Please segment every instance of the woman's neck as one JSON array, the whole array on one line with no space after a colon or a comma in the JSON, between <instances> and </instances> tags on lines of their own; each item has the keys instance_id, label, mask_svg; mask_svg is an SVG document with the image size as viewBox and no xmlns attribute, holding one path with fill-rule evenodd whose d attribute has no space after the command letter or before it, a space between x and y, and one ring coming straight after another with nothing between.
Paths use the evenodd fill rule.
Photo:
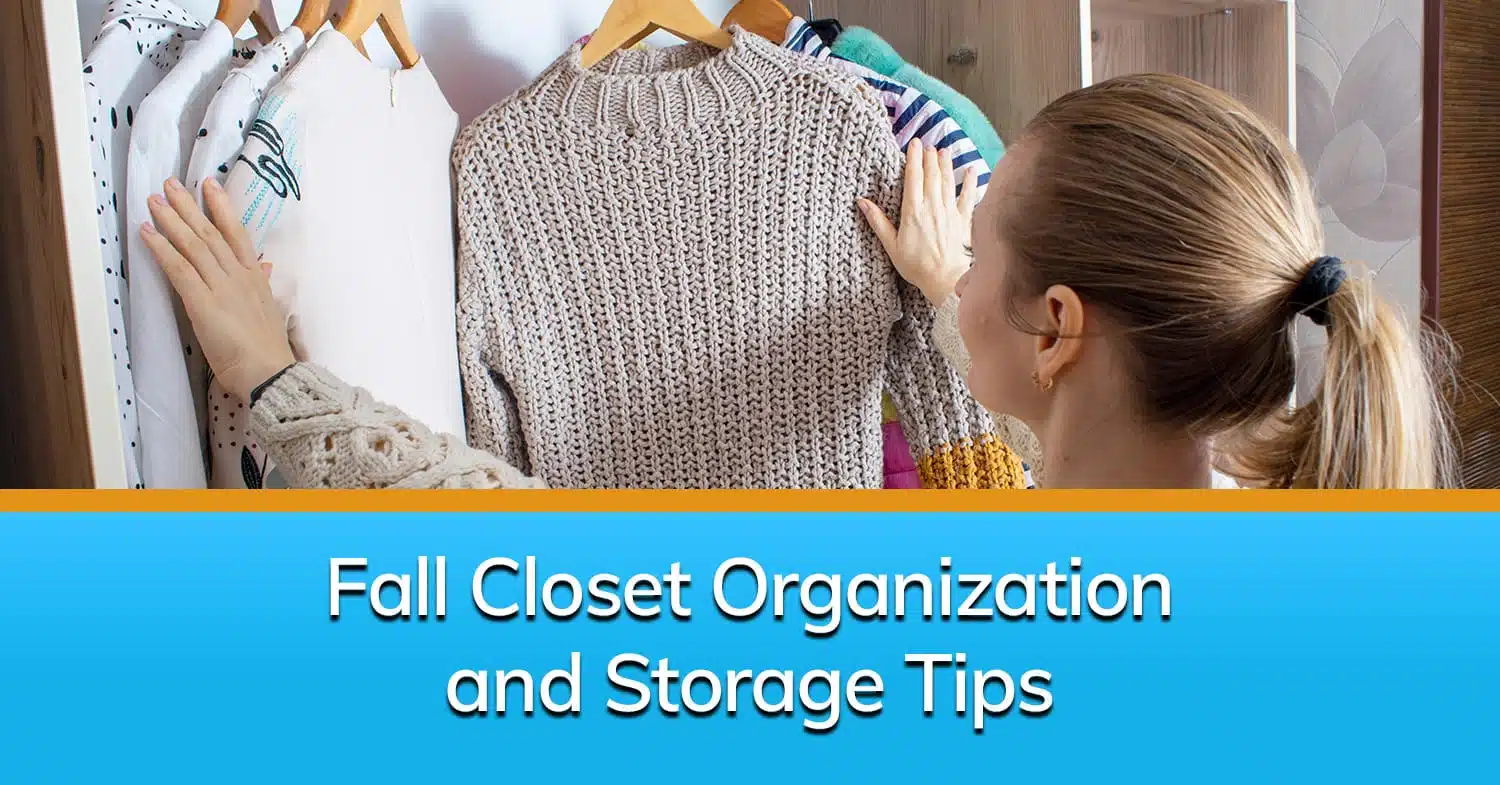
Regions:
<instances>
[{"instance_id":1,"label":"woman's neck","mask_svg":"<svg viewBox=\"0 0 1500 785\"><path fill-rule=\"evenodd\" d=\"M1085 417L1054 417L1037 431L1046 460L1046 487L1050 489L1087 488L1125 489L1140 488L1213 488L1213 469L1211 452L1205 443L1181 433L1141 423L1116 409Z\"/></svg>"}]
</instances>

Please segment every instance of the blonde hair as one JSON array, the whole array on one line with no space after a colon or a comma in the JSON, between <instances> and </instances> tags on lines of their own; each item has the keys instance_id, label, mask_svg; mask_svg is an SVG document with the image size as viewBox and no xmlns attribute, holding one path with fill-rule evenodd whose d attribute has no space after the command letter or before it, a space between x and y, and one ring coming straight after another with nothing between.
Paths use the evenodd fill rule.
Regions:
<instances>
[{"instance_id":1,"label":"blonde hair","mask_svg":"<svg viewBox=\"0 0 1500 785\"><path fill-rule=\"evenodd\" d=\"M1224 470L1248 485L1261 487L1352 488L1440 487L1452 478L1446 411L1423 353L1396 310L1375 294L1368 275L1354 270L1321 306L1329 316L1326 362L1320 385L1307 404L1293 408L1297 347L1293 325L1300 310L1294 294L1323 252L1323 233L1309 178L1284 137L1244 106L1219 91L1181 77L1149 74L1116 78L1065 96L1047 107L1029 126L1021 142L1030 156L1022 187L1001 207L1002 232L1015 254L1010 283L1012 295L1038 296L1052 285L1069 285L1087 303L1104 309L1126 332L1142 415L1214 441ZM1011 320L1027 329L1013 306Z\"/></svg>"}]
</instances>

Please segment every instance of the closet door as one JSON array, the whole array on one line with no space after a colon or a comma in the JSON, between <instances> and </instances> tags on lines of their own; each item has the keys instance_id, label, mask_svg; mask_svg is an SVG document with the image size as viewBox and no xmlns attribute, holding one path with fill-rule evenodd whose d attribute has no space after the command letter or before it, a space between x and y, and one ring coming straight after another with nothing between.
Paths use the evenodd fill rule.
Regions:
<instances>
[{"instance_id":1,"label":"closet door","mask_svg":"<svg viewBox=\"0 0 1500 785\"><path fill-rule=\"evenodd\" d=\"M6 0L0 4L0 487L47 488L123 487L125 480L122 440L116 409L103 275L97 235L75 3L43 0Z\"/></svg>"},{"instance_id":2,"label":"closet door","mask_svg":"<svg viewBox=\"0 0 1500 785\"><path fill-rule=\"evenodd\" d=\"M1132 73L1161 72L1186 76L1230 93L1291 136L1292 122L1293 35L1295 30L1293 4L1282 0L1091 0L1094 81Z\"/></svg>"},{"instance_id":3,"label":"closet door","mask_svg":"<svg viewBox=\"0 0 1500 785\"><path fill-rule=\"evenodd\" d=\"M1463 481L1470 488L1500 488L1500 334L1500 172L1500 3L1492 0L1428 0L1428 151L1425 190L1428 246L1423 250L1428 317L1434 317L1458 346L1460 386L1454 407Z\"/></svg>"},{"instance_id":4,"label":"closet door","mask_svg":"<svg viewBox=\"0 0 1500 785\"><path fill-rule=\"evenodd\" d=\"M1290 136L1293 125L1293 3L1281 0L825 0L814 6L820 15L836 17L847 26L864 25L885 38L906 60L964 93L978 104L1007 142L1012 142L1042 107L1069 91L1115 76L1151 71L1185 75L1235 94Z\"/></svg>"},{"instance_id":5,"label":"closet door","mask_svg":"<svg viewBox=\"0 0 1500 785\"><path fill-rule=\"evenodd\" d=\"M887 40L905 60L962 92L980 107L1006 142L1012 141L1042 107L1064 94L1085 84L1089 48L1086 40L1087 0L825 0L814 5L819 15L838 19L846 26L866 26ZM801 4L789 4L793 11L802 11Z\"/></svg>"}]
</instances>

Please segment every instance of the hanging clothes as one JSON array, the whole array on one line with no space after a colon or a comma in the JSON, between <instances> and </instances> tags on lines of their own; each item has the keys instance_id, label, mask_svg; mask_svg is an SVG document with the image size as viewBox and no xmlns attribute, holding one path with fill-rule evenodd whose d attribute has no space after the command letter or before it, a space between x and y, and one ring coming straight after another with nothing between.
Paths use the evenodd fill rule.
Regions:
<instances>
[{"instance_id":1,"label":"hanging clothes","mask_svg":"<svg viewBox=\"0 0 1500 785\"><path fill-rule=\"evenodd\" d=\"M576 45L533 83L482 116L463 132L454 155L459 182L461 354L473 442L556 487L771 488L881 487L883 480L881 393L888 386L921 440L925 471L951 486L1018 487L1020 463L989 435L992 423L925 338L933 310L918 291L901 282L853 204L866 196L892 210L899 202L903 156L892 142L890 120L867 86L855 77L743 32L723 51L693 44L650 52L618 51L594 69L583 69Z\"/></svg>"},{"instance_id":2,"label":"hanging clothes","mask_svg":"<svg viewBox=\"0 0 1500 785\"><path fill-rule=\"evenodd\" d=\"M242 149L266 93L297 62L305 48L306 36L300 29L292 26L257 51L250 63L231 70L213 95L193 144L185 182L202 203L201 185L214 176L222 183L228 175L230 166Z\"/></svg>"},{"instance_id":3,"label":"hanging clothes","mask_svg":"<svg viewBox=\"0 0 1500 785\"><path fill-rule=\"evenodd\" d=\"M142 440L129 335L128 239L136 229L127 225L126 183L129 142L139 105L181 57L184 45L198 36L204 25L186 11L167 0L115 0L105 6L100 29L83 64L99 234L105 274L107 304L118 404L124 437L127 486L133 488L144 488L141 469Z\"/></svg>"},{"instance_id":4,"label":"hanging clothes","mask_svg":"<svg viewBox=\"0 0 1500 785\"><path fill-rule=\"evenodd\" d=\"M195 41L185 44L179 61L137 107L129 145L126 190L127 244L131 270L129 329L142 436L142 476L147 488L205 488L207 484L204 415L208 369L192 338L192 330L161 268L156 264L137 228L150 220L149 196L160 193L167 178L184 179L194 140L202 134L200 122L215 91L230 69L253 57L253 50L235 39L234 32L215 19Z\"/></svg>"},{"instance_id":5,"label":"hanging clothes","mask_svg":"<svg viewBox=\"0 0 1500 785\"><path fill-rule=\"evenodd\" d=\"M917 89L884 76L863 65L838 56L823 43L816 30L800 17L794 17L788 24L784 47L858 76L876 90L887 110L898 147L904 149L916 138L935 149L952 153L956 179L961 184L970 169L976 171L981 195L986 189L991 177L991 167L967 133L948 113L943 105Z\"/></svg>"},{"instance_id":6,"label":"hanging clothes","mask_svg":"<svg viewBox=\"0 0 1500 785\"><path fill-rule=\"evenodd\" d=\"M262 48L248 64L232 70L225 78L210 103L202 123L202 129L193 146L186 183L202 203L202 183L214 178L222 183L245 144L266 93L297 63L305 49L306 36L298 27L291 26ZM219 489L265 488L268 478L279 477L269 472L269 460L257 443L248 437L248 422L243 403L233 399L215 379L209 383L207 420L210 486Z\"/></svg>"},{"instance_id":7,"label":"hanging clothes","mask_svg":"<svg viewBox=\"0 0 1500 785\"><path fill-rule=\"evenodd\" d=\"M877 34L867 28L851 27L840 34L830 48L834 55L863 65L882 75L915 88L942 104L949 114L974 142L989 166L994 167L1005 153L1005 146L998 133L980 108L965 95L903 60L899 53Z\"/></svg>"},{"instance_id":8,"label":"hanging clothes","mask_svg":"<svg viewBox=\"0 0 1500 785\"><path fill-rule=\"evenodd\" d=\"M409 69L391 72L368 61L344 35L327 30L316 38L293 70L268 92L245 146L231 167L225 187L256 245L274 265L270 288L289 318L289 334L298 357L315 362L439 431L463 440L465 431L456 344L453 194L450 157L459 121L424 61ZM242 449L244 430L237 426L225 445L226 450ZM242 403L218 393L219 414ZM263 467L267 484L280 484L270 466Z\"/></svg>"}]
</instances>

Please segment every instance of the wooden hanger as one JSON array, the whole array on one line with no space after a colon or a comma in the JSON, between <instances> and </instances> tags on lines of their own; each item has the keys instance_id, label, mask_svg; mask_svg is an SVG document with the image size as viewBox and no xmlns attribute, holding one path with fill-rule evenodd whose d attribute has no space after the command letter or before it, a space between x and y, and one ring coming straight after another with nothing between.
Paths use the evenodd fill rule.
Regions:
<instances>
[{"instance_id":1,"label":"wooden hanger","mask_svg":"<svg viewBox=\"0 0 1500 785\"><path fill-rule=\"evenodd\" d=\"M614 0L609 7L602 22L582 51L581 61L584 68L592 67L614 52L633 46L658 29L666 30L685 40L696 41L722 49L728 48L732 41L731 36L708 20L691 0Z\"/></svg>"},{"instance_id":2,"label":"wooden hanger","mask_svg":"<svg viewBox=\"0 0 1500 785\"><path fill-rule=\"evenodd\" d=\"M396 55L403 68L413 68L420 60L420 56L410 36L400 0L349 0L347 12L334 28L341 34L358 44L372 25L378 22L387 41Z\"/></svg>"},{"instance_id":3,"label":"wooden hanger","mask_svg":"<svg viewBox=\"0 0 1500 785\"><path fill-rule=\"evenodd\" d=\"M795 16L780 0L740 0L730 11L720 27L727 29L736 24L748 31L779 44L786 35L787 27Z\"/></svg>"},{"instance_id":4,"label":"wooden hanger","mask_svg":"<svg viewBox=\"0 0 1500 785\"><path fill-rule=\"evenodd\" d=\"M232 32L237 33L247 21L251 23L261 44L269 44L278 33L274 5L270 0L220 0L215 19L223 24Z\"/></svg>"},{"instance_id":5,"label":"wooden hanger","mask_svg":"<svg viewBox=\"0 0 1500 785\"><path fill-rule=\"evenodd\" d=\"M336 3L331 0L304 0L298 15L291 24L302 31L305 38L310 41L330 20L336 26L342 17L342 12L347 10L347 0L340 0ZM352 41L357 51L368 60L369 56L361 40ZM338 11L334 11L337 5Z\"/></svg>"},{"instance_id":6,"label":"wooden hanger","mask_svg":"<svg viewBox=\"0 0 1500 785\"><path fill-rule=\"evenodd\" d=\"M292 26L298 28L309 41L329 20L332 16L332 0L303 0L297 16L293 19Z\"/></svg>"}]
</instances>

